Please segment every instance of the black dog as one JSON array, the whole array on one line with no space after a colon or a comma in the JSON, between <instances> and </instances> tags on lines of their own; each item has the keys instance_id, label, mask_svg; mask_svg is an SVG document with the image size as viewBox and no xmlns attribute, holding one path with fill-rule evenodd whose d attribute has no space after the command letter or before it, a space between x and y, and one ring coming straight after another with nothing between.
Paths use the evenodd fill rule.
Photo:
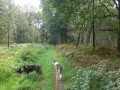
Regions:
<instances>
[{"instance_id":1,"label":"black dog","mask_svg":"<svg viewBox=\"0 0 120 90\"><path fill-rule=\"evenodd\" d=\"M28 76L30 72L35 71L36 71L36 72L38 75L38 77L42 75L43 75L42 70L43 69L39 66L35 65L26 65L22 67L17 70L17 73L21 73L19 74L23 73L27 74L25 75Z\"/></svg>"}]
</instances>

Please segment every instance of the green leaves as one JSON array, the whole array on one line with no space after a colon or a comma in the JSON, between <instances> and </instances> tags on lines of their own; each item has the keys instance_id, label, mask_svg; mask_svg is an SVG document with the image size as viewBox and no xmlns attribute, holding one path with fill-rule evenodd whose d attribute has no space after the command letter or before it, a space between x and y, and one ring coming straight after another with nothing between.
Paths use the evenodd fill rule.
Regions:
<instances>
[{"instance_id":1,"label":"green leaves","mask_svg":"<svg viewBox=\"0 0 120 90\"><path fill-rule=\"evenodd\" d=\"M72 85L71 85L66 89L69 90L77 90L75 89L79 90L83 90L81 89L88 90L115 90L119 89L120 85L120 79L119 77L120 71L112 71L105 73L98 72L91 70L84 71L81 69L80 68L77 72L76 77L75 75L72 79L73 82Z\"/></svg>"}]
</instances>

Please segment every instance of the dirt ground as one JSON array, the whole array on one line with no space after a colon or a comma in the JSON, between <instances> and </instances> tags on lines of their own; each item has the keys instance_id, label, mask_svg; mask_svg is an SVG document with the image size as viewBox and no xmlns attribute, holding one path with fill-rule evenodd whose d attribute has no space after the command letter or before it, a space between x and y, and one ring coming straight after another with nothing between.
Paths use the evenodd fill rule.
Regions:
<instances>
[{"instance_id":1,"label":"dirt ground","mask_svg":"<svg viewBox=\"0 0 120 90\"><path fill-rule=\"evenodd\" d=\"M63 80L59 80L61 81L57 81L57 90L64 90Z\"/></svg>"}]
</instances>

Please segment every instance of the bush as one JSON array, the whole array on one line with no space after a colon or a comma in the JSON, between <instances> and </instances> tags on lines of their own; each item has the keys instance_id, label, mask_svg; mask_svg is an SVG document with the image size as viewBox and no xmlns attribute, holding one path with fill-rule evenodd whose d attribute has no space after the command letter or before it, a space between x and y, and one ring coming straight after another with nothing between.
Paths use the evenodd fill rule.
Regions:
<instances>
[{"instance_id":1,"label":"bush","mask_svg":"<svg viewBox=\"0 0 120 90\"><path fill-rule=\"evenodd\" d=\"M44 52L47 48L47 45L45 49L45 47L42 46L44 45L36 44L32 44L30 45L28 46L30 47L26 47L21 50L20 57L22 60L23 61L30 61L34 62L36 60L36 56Z\"/></svg>"},{"instance_id":2,"label":"bush","mask_svg":"<svg viewBox=\"0 0 120 90\"><path fill-rule=\"evenodd\" d=\"M81 69L79 69L76 76L75 75L72 79L73 82L72 85L71 85L66 89L69 90L119 90L120 86L120 76L119 78L120 74L120 71L116 71L104 73L98 72L91 70L84 71Z\"/></svg>"},{"instance_id":3,"label":"bush","mask_svg":"<svg viewBox=\"0 0 120 90\"><path fill-rule=\"evenodd\" d=\"M40 45L41 44L27 45L23 45L19 44L21 45L12 45L12 48L6 49L8 48L1 48L0 51L0 82L3 81L7 80L10 76L16 75L16 69L19 67L23 66L24 64L28 64L29 61L35 61L36 55L39 55L38 52L42 52L41 53L45 50L44 46Z\"/></svg>"},{"instance_id":4,"label":"bush","mask_svg":"<svg viewBox=\"0 0 120 90\"><path fill-rule=\"evenodd\" d=\"M23 61L35 61L35 56L32 51L33 50L25 50L21 52L20 57Z\"/></svg>"},{"instance_id":5,"label":"bush","mask_svg":"<svg viewBox=\"0 0 120 90\"><path fill-rule=\"evenodd\" d=\"M7 80L8 77L15 75L15 73L17 62L15 62L15 59L11 58L7 59L2 60L4 59L0 60L0 82L4 80Z\"/></svg>"}]
</instances>

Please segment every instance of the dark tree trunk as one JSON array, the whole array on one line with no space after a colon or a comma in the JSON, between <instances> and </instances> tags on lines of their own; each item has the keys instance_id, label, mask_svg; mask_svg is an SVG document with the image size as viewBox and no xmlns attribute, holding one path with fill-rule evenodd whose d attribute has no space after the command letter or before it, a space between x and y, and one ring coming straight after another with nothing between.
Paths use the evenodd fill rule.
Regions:
<instances>
[{"instance_id":1,"label":"dark tree trunk","mask_svg":"<svg viewBox=\"0 0 120 90\"><path fill-rule=\"evenodd\" d=\"M47 31L46 33L46 43L47 41Z\"/></svg>"},{"instance_id":2,"label":"dark tree trunk","mask_svg":"<svg viewBox=\"0 0 120 90\"><path fill-rule=\"evenodd\" d=\"M63 40L64 42L63 33L64 30L62 28L61 33L61 43L63 44L64 43Z\"/></svg>"},{"instance_id":3,"label":"dark tree trunk","mask_svg":"<svg viewBox=\"0 0 120 90\"><path fill-rule=\"evenodd\" d=\"M45 39L44 31L43 33L43 43L44 41L44 37Z\"/></svg>"},{"instance_id":4,"label":"dark tree trunk","mask_svg":"<svg viewBox=\"0 0 120 90\"><path fill-rule=\"evenodd\" d=\"M76 47L79 45L80 37L80 31L79 33L77 42Z\"/></svg>"},{"instance_id":5,"label":"dark tree trunk","mask_svg":"<svg viewBox=\"0 0 120 90\"><path fill-rule=\"evenodd\" d=\"M42 37L42 33L41 36L41 44L43 42Z\"/></svg>"},{"instance_id":6,"label":"dark tree trunk","mask_svg":"<svg viewBox=\"0 0 120 90\"><path fill-rule=\"evenodd\" d=\"M120 28L119 29L118 35L117 46L117 50L120 54ZM120 25L120 0L118 0L118 6L119 4L118 13L119 23L119 27Z\"/></svg>"},{"instance_id":7,"label":"dark tree trunk","mask_svg":"<svg viewBox=\"0 0 120 90\"><path fill-rule=\"evenodd\" d=\"M89 44L92 31L91 28L88 32L88 34L86 40L87 44L86 42L87 46Z\"/></svg>"},{"instance_id":8,"label":"dark tree trunk","mask_svg":"<svg viewBox=\"0 0 120 90\"><path fill-rule=\"evenodd\" d=\"M67 42L67 29L65 27L64 32L64 38L66 44Z\"/></svg>"},{"instance_id":9,"label":"dark tree trunk","mask_svg":"<svg viewBox=\"0 0 120 90\"><path fill-rule=\"evenodd\" d=\"M80 40L80 33L84 25L86 20L84 20L79 31L78 38L76 45L76 48L79 44Z\"/></svg>"},{"instance_id":10,"label":"dark tree trunk","mask_svg":"<svg viewBox=\"0 0 120 90\"><path fill-rule=\"evenodd\" d=\"M84 40L84 33L83 31L81 38L81 44L83 44Z\"/></svg>"},{"instance_id":11,"label":"dark tree trunk","mask_svg":"<svg viewBox=\"0 0 120 90\"><path fill-rule=\"evenodd\" d=\"M93 32L93 46L95 49L95 36L94 23L94 0L93 1L93 21L92 22L93 26L92 24Z\"/></svg>"}]
</instances>

